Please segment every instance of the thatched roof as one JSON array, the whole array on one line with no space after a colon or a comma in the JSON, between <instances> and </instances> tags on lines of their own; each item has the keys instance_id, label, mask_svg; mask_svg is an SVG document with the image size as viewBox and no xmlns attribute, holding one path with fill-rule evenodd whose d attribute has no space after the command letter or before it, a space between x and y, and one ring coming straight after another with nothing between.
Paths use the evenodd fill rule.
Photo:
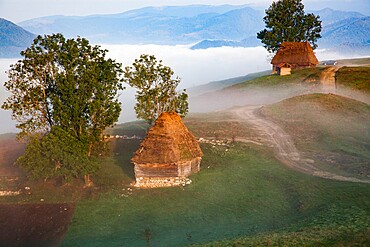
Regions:
<instances>
[{"instance_id":1,"label":"thatched roof","mask_svg":"<svg viewBox=\"0 0 370 247\"><path fill-rule=\"evenodd\" d=\"M271 64L276 65L283 63L288 63L292 65L292 67L309 66L316 66L318 63L318 61L309 43L310 42L283 42L280 47L273 59L272 58Z\"/></svg>"},{"instance_id":2,"label":"thatched roof","mask_svg":"<svg viewBox=\"0 0 370 247\"><path fill-rule=\"evenodd\" d=\"M202 157L203 154L195 137L191 134L183 123L180 116L177 113L172 112L168 113L162 113L156 121L154 126L150 129L146 137L132 159L133 162L137 164L170 164L182 161L188 161L198 157Z\"/></svg>"}]
</instances>

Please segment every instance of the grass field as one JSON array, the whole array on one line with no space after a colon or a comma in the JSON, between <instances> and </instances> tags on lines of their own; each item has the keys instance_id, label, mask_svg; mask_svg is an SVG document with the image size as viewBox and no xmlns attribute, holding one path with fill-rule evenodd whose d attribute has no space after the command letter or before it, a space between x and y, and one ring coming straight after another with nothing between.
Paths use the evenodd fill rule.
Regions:
<instances>
[{"instance_id":1,"label":"grass field","mask_svg":"<svg viewBox=\"0 0 370 247\"><path fill-rule=\"evenodd\" d=\"M226 152L224 147L201 146L205 154L201 172L191 177L193 181L192 185L182 188L153 189L128 191L125 183L116 186L93 199L85 199L79 202L67 235L62 246L104 246L107 242L111 246L146 246L148 242L152 246L185 246L195 243L206 243L213 240L243 236L253 236L257 234L276 234L280 235L306 228L314 230L316 225L322 234L316 241L329 241L332 237L330 229L337 225L346 227L335 232L339 235L336 239L341 243L347 243L347 237L351 236L350 229L359 234L366 233L370 220L370 203L368 199L370 189L368 185L338 182L316 178L301 174L284 167L272 157L267 149L250 145L236 144ZM360 238L356 237L356 241L368 241L367 235ZM122 174L121 182L133 181ZM108 182L109 173L100 178Z\"/></svg>"},{"instance_id":2,"label":"grass field","mask_svg":"<svg viewBox=\"0 0 370 247\"><path fill-rule=\"evenodd\" d=\"M251 87L262 87L287 86L291 86L296 84L300 84L302 83L307 86L312 85L316 85L319 81L320 76L321 72L326 68L324 67L318 67L314 68L299 69L294 71L291 75L282 77L277 75L269 75L263 76L237 84L227 88L228 90L243 89Z\"/></svg>"},{"instance_id":3,"label":"grass field","mask_svg":"<svg viewBox=\"0 0 370 247\"><path fill-rule=\"evenodd\" d=\"M273 158L268 150L258 147L238 144L225 152L224 148L214 148L209 145L202 146L205 155L201 172L192 176L193 184L184 188L178 188L128 191L126 185L117 186L94 199L85 199L78 204L76 212L63 246L101 246L108 242L112 246L145 246L147 241L153 246L184 246L194 243L205 243L213 240L243 236L253 236L257 234L277 234L282 237L288 232L310 229L305 237L309 237L315 231L320 232L320 237L310 239L317 241L329 241L333 239L340 243L348 243L352 236L358 241L368 241L366 233L369 223L370 204L368 200L370 189L368 185L330 181L303 175L284 167ZM260 240L251 239L261 241L271 235L266 235ZM338 235L333 238L333 231Z\"/></svg>"},{"instance_id":4,"label":"grass field","mask_svg":"<svg viewBox=\"0 0 370 247\"><path fill-rule=\"evenodd\" d=\"M288 87L300 85L301 86L310 88L319 86L321 73L325 70L326 66L317 66L319 67L294 70L291 75L287 76L268 75L262 76L241 82L226 88L223 90L246 90L257 87L261 88L272 87ZM370 58L362 58L364 59L341 60L338 61L339 70L336 73L336 81L337 87L350 89L360 91L366 94L370 93Z\"/></svg>"},{"instance_id":5,"label":"grass field","mask_svg":"<svg viewBox=\"0 0 370 247\"><path fill-rule=\"evenodd\" d=\"M360 90L365 93L370 93L370 66L361 66L359 67L344 67L340 68L336 74L336 80L337 86L341 87L348 87L356 90Z\"/></svg>"}]
</instances>

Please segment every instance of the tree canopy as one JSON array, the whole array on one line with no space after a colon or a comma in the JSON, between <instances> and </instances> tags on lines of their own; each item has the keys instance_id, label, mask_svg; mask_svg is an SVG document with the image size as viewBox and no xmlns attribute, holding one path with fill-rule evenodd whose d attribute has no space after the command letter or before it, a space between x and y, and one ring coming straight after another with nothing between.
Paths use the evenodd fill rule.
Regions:
<instances>
[{"instance_id":1,"label":"tree canopy","mask_svg":"<svg viewBox=\"0 0 370 247\"><path fill-rule=\"evenodd\" d=\"M124 75L125 80L129 85L137 90L135 95L136 99L135 111L138 118L146 120L151 124L157 119L162 112L166 112L173 111L178 113L182 116L186 115L188 111L188 101L187 103L188 95L184 89L181 93L176 91L176 89L180 82L180 77L173 78L174 72L170 67L163 65L161 60L159 61L152 55L148 55L142 54L139 59L135 59L133 65L125 68Z\"/></svg>"},{"instance_id":2,"label":"tree canopy","mask_svg":"<svg viewBox=\"0 0 370 247\"><path fill-rule=\"evenodd\" d=\"M317 46L316 41L322 36L320 35L321 29L321 24L320 17L313 14L305 14L303 5L301 0L279 0L273 2L269 8L265 11L266 15L263 19L267 28L257 33L257 38L260 39L266 49L270 52L276 52L282 42L297 42L308 41L314 50Z\"/></svg>"},{"instance_id":3,"label":"tree canopy","mask_svg":"<svg viewBox=\"0 0 370 247\"><path fill-rule=\"evenodd\" d=\"M11 94L2 105L3 109L12 110L12 117L18 122L16 127L20 129L19 138L27 137L30 141L30 149L34 152L27 152L19 161L30 159L35 163L27 170L32 170L41 165L53 167L60 170L65 175L72 175L77 176L86 175L96 170L96 166L86 162L90 157L95 146L102 141L103 132L105 128L114 124L118 119L121 109L117 96L119 90L123 89L121 76L123 72L119 63L105 57L107 52L98 46L91 46L86 38L66 39L61 33L52 35L38 36L30 47L20 53L24 58L13 65L8 72L9 79L4 85ZM72 150L79 150L80 156L85 156L84 169L76 168L82 161L71 162L68 157L78 154ZM65 148L56 149L53 147L63 147L58 139L68 140L72 143L68 144L71 149ZM44 177L50 177L50 173L45 172ZM57 156L54 151L61 152ZM39 151L39 157L34 153Z\"/></svg>"}]
</instances>

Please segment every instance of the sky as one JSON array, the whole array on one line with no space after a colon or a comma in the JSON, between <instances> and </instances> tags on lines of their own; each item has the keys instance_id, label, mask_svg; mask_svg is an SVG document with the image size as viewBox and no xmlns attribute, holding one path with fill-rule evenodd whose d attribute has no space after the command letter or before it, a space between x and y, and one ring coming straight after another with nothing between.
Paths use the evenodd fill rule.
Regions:
<instances>
[{"instance_id":1,"label":"sky","mask_svg":"<svg viewBox=\"0 0 370 247\"><path fill-rule=\"evenodd\" d=\"M271 4L273 0L0 0L0 17L16 23L26 20L39 17L53 15L78 15L107 14L120 13L131 9L135 9L148 6L164 6L187 5L195 4L214 5L230 4L231 5L241 5L248 4L252 7L256 8L265 9ZM353 11L357 11L370 16L370 0L303 0L306 10L315 10L322 9L327 7L339 10Z\"/></svg>"}]
</instances>

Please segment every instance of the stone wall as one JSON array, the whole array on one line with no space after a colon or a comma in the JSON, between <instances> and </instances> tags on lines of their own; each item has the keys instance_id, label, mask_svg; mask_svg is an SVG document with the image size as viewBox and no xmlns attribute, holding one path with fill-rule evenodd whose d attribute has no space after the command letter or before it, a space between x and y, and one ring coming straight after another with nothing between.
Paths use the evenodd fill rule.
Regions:
<instances>
[{"instance_id":1,"label":"stone wall","mask_svg":"<svg viewBox=\"0 0 370 247\"><path fill-rule=\"evenodd\" d=\"M158 188L165 187L184 186L190 184L191 184L192 181L188 178L180 177L150 177L152 178L146 177L136 177L136 182L134 186L136 187L145 188Z\"/></svg>"},{"instance_id":2,"label":"stone wall","mask_svg":"<svg viewBox=\"0 0 370 247\"><path fill-rule=\"evenodd\" d=\"M148 188L168 187L177 186L189 184L189 180L191 183L191 180L186 178L192 174L197 172L200 170L200 166L201 158L199 157L193 159L189 161L185 161L175 164L134 164L136 168L134 168L136 180L135 187Z\"/></svg>"}]
</instances>

